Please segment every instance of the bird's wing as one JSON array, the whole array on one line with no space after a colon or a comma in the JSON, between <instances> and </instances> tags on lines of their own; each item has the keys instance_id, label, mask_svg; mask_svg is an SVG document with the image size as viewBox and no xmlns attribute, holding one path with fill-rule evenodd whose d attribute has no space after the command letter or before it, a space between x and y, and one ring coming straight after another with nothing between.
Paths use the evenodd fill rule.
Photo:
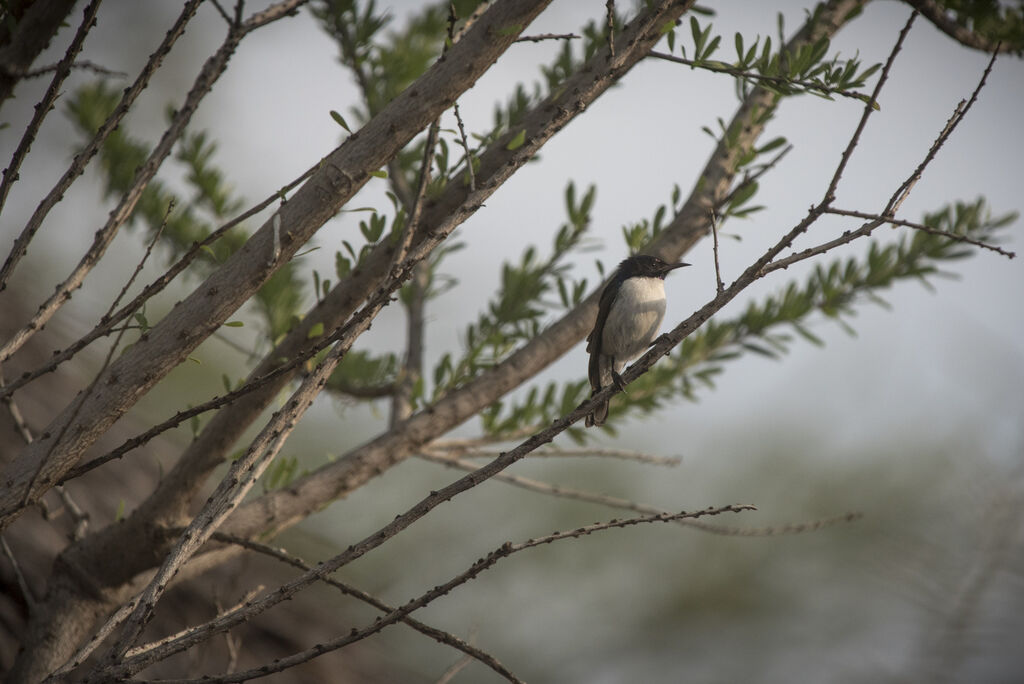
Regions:
<instances>
[{"instance_id":1,"label":"bird's wing","mask_svg":"<svg viewBox=\"0 0 1024 684\"><path fill-rule=\"evenodd\" d=\"M599 310L594 327L587 338L587 352L593 354L601 354L601 334L595 334L602 330L609 314L612 303L615 297L615 288L611 287L611 281L602 292L599 302Z\"/></svg>"}]
</instances>

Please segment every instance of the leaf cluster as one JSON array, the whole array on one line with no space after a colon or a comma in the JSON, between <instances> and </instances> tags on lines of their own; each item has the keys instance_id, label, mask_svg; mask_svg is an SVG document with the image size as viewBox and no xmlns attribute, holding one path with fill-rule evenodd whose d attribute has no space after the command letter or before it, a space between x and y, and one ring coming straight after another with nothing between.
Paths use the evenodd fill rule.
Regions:
<instances>
[{"instance_id":1,"label":"leaf cluster","mask_svg":"<svg viewBox=\"0 0 1024 684\"><path fill-rule=\"evenodd\" d=\"M730 74L736 77L736 95L741 100L745 99L753 86L757 85L783 96L809 93L831 100L834 93L840 93L868 101L868 96L857 92L881 66L877 64L865 67L857 57L843 60L838 54L826 60L831 41L824 37L812 44L802 45L794 51L781 47L773 50L772 36L758 37L750 44L738 31L734 36L736 59L731 63L712 58L722 45L722 36L712 33L713 27L711 22L703 26L695 16L690 17L691 46L679 45L681 56L692 67ZM670 52L675 51L676 41L675 26L667 30L666 39ZM781 12L778 16L778 30L777 45L785 46L783 18Z\"/></svg>"},{"instance_id":2,"label":"leaf cluster","mask_svg":"<svg viewBox=\"0 0 1024 684\"><path fill-rule=\"evenodd\" d=\"M789 351L797 336L818 346L825 344L810 328L815 313L838 323L847 333L854 334L849 319L855 315L854 305L863 299L887 306L880 292L902 280L915 279L930 287L929 277L942 274L941 265L976 253L975 247L944 235L909 229L899 240L888 244L871 240L865 256L834 260L828 265L818 265L802 283L791 282L780 292L750 303L740 315L728 320L712 319L686 339L668 356L628 386L628 392L615 397L610 406L610 419L605 428L614 433L614 425L628 415L647 415L667 403L681 398L696 401L699 388L711 388L727 362L752 354L777 359ZM558 387L550 385L542 393L534 387L522 401L492 407L481 416L484 428L493 436L511 433L554 415L563 415L567 397L585 398L586 382L572 380ZM999 237L998 232L1017 218L1014 213L993 217L982 198L970 203L959 202L925 216L922 224L950 234L992 243ZM577 441L583 438L583 431L569 435Z\"/></svg>"}]
</instances>

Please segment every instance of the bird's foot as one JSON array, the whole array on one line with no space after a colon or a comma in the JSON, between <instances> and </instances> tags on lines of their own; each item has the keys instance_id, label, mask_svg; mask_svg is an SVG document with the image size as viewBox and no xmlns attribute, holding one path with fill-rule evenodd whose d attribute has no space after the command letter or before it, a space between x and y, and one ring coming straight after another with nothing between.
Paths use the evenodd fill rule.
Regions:
<instances>
[{"instance_id":1,"label":"bird's foot","mask_svg":"<svg viewBox=\"0 0 1024 684\"><path fill-rule=\"evenodd\" d=\"M611 373L613 381L615 385L621 392L626 393L626 389L625 384L621 376L616 371L612 370Z\"/></svg>"}]
</instances>

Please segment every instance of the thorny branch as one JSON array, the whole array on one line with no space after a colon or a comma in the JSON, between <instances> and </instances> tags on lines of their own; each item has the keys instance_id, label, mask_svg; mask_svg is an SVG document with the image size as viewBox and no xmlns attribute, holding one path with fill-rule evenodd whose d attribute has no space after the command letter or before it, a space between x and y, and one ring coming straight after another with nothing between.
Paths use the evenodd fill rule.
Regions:
<instances>
[{"instance_id":1,"label":"thorny branch","mask_svg":"<svg viewBox=\"0 0 1024 684\"><path fill-rule=\"evenodd\" d=\"M52 109L60 91L61 86L71 71L75 58L79 53L87 35L94 25L101 0L92 0L85 8L82 21L64 56L52 69L55 73L43 97L37 104L33 115L13 155L10 163L3 171L3 179L0 183L0 211L2 211L13 183L18 179L20 166L26 157L44 119ZM4 289L10 270L6 262L0 272L0 290ZM41 75L47 71L41 71L36 75Z\"/></svg>"},{"instance_id":2,"label":"thorny branch","mask_svg":"<svg viewBox=\"0 0 1024 684\"><path fill-rule=\"evenodd\" d=\"M479 661L510 681L519 681L507 668L491 655L475 647L451 633L432 627L410 617L405 617L401 621L421 633L437 641L448 645ZM273 558L305 572L311 571L312 567L297 557L282 549L232 535L218 532L211 536L213 540L236 545ZM330 577L323 577L323 582L338 589L343 593L367 604L386 614L393 612L395 608L367 593L351 585ZM144 652L145 647L140 647L139 652Z\"/></svg>"},{"instance_id":3,"label":"thorny branch","mask_svg":"<svg viewBox=\"0 0 1024 684\"><path fill-rule=\"evenodd\" d=\"M755 510L754 506L739 504L708 508L693 512L666 513L597 523L516 543L506 543L474 563L465 571L374 621L370 625L288 657L282 658L256 669L224 676L185 681L222 683L239 682L290 668L323 653L338 649L366 638L401 620L410 614L472 579L504 558L521 551L563 540L577 538L608 530L658 522L667 522ZM213 621L198 626L175 641L161 644L159 656L163 658L219 633L265 610L280 600L272 600L282 589L254 601L242 610L219 617ZM291 584L301 583L305 586L333 571L326 568L333 565L333 559L309 570ZM140 669L141 664L131 659L127 660L108 671L112 677Z\"/></svg>"}]
</instances>

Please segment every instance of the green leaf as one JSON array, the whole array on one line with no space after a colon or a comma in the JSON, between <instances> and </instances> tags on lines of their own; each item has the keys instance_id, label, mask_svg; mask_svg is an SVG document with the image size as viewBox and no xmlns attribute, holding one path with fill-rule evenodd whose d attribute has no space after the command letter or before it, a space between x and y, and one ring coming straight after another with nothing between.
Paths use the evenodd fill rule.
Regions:
<instances>
[{"instance_id":1,"label":"green leaf","mask_svg":"<svg viewBox=\"0 0 1024 684\"><path fill-rule=\"evenodd\" d=\"M225 328L226 327L244 327L244 322L242 321L231 321L224 323Z\"/></svg>"},{"instance_id":2,"label":"green leaf","mask_svg":"<svg viewBox=\"0 0 1024 684\"><path fill-rule=\"evenodd\" d=\"M338 112L334 110L330 110L330 115L341 127L351 134L352 132L346 121L342 115Z\"/></svg>"},{"instance_id":3,"label":"green leaf","mask_svg":"<svg viewBox=\"0 0 1024 684\"><path fill-rule=\"evenodd\" d=\"M507 150L512 151L517 149L523 145L525 141L526 132L525 129L522 129L507 143L506 148Z\"/></svg>"},{"instance_id":4,"label":"green leaf","mask_svg":"<svg viewBox=\"0 0 1024 684\"><path fill-rule=\"evenodd\" d=\"M370 175L379 178L388 178L388 172L383 169L370 172Z\"/></svg>"},{"instance_id":5,"label":"green leaf","mask_svg":"<svg viewBox=\"0 0 1024 684\"><path fill-rule=\"evenodd\" d=\"M324 334L324 326L323 322L318 322L312 326L307 334L307 339L312 339L320 337Z\"/></svg>"}]
</instances>

